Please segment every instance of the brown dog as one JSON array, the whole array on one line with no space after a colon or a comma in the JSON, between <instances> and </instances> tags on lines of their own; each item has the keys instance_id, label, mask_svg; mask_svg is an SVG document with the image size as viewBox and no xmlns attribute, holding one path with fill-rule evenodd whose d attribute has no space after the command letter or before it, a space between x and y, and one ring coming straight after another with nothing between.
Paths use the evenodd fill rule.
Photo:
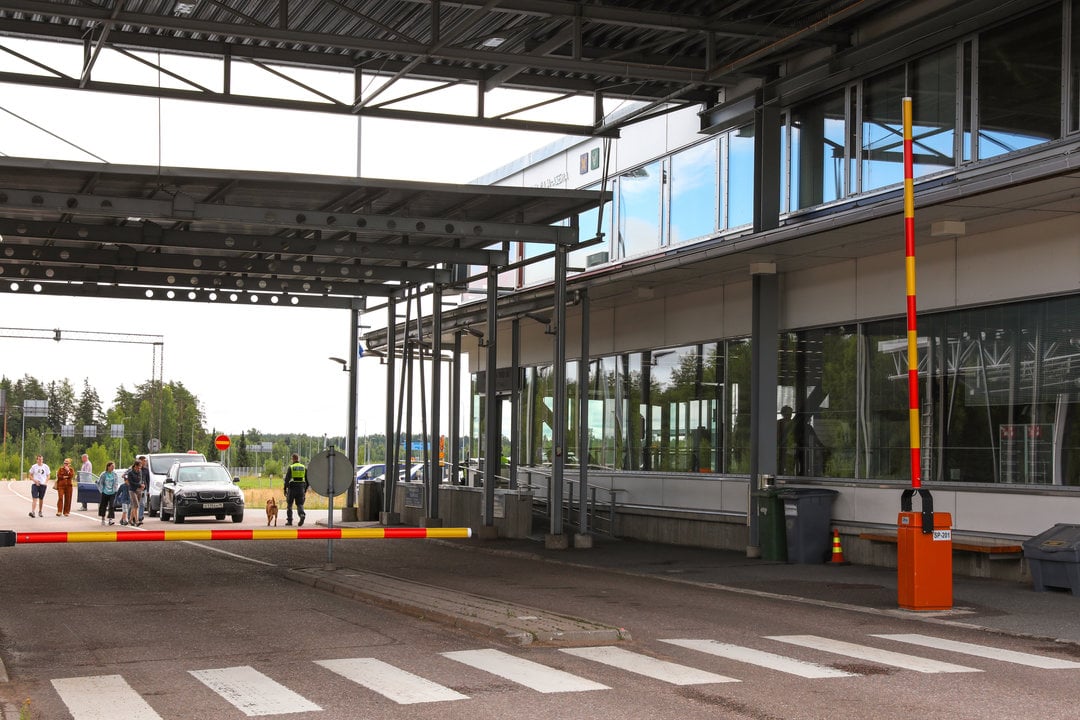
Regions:
<instances>
[{"instance_id":1,"label":"brown dog","mask_svg":"<svg viewBox=\"0 0 1080 720\"><path fill-rule=\"evenodd\" d=\"M267 526L270 526L272 520L274 526L277 526L278 508L275 499L272 497L267 500L266 504Z\"/></svg>"}]
</instances>

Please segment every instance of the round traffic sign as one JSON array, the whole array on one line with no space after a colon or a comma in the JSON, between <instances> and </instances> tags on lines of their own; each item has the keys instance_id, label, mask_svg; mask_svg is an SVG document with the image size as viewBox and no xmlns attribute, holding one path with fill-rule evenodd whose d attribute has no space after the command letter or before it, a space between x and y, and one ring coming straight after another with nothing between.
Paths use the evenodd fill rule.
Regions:
<instances>
[{"instance_id":1,"label":"round traffic sign","mask_svg":"<svg viewBox=\"0 0 1080 720\"><path fill-rule=\"evenodd\" d=\"M147 442L149 452L154 453L158 452L161 448L161 443L160 439L156 438L152 438Z\"/></svg>"},{"instance_id":2,"label":"round traffic sign","mask_svg":"<svg viewBox=\"0 0 1080 720\"><path fill-rule=\"evenodd\" d=\"M224 451L229 448L231 443L230 438L226 435L223 434L216 437L214 442L216 449L220 451Z\"/></svg>"},{"instance_id":3,"label":"round traffic sign","mask_svg":"<svg viewBox=\"0 0 1080 720\"><path fill-rule=\"evenodd\" d=\"M354 479L353 463L347 455L340 451L331 448L323 451L311 458L307 466L306 478L312 490L321 496L328 497L346 492ZM334 469L331 475L331 463Z\"/></svg>"}]
</instances>

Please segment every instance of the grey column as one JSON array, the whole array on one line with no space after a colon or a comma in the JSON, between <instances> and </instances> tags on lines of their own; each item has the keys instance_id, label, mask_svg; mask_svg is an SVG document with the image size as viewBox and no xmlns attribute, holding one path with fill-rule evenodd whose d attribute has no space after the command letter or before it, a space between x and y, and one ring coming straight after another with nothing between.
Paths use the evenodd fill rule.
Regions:
<instances>
[{"instance_id":1,"label":"grey column","mask_svg":"<svg viewBox=\"0 0 1080 720\"><path fill-rule=\"evenodd\" d=\"M501 448L500 437L501 433L497 421L496 373L497 369L497 289L498 273L497 268L493 267L488 269L487 282L487 340L485 383L485 419L484 440L485 456L484 460L483 517L483 524L488 527L494 527L494 492Z\"/></svg>"},{"instance_id":2,"label":"grey column","mask_svg":"<svg viewBox=\"0 0 1080 720\"><path fill-rule=\"evenodd\" d=\"M566 391L566 283L567 251L563 244L555 248L553 323L556 327L553 362L553 386L552 461L552 481L549 493L550 523L550 535L555 536L564 535L562 510L567 420Z\"/></svg>"},{"instance_id":3,"label":"grey column","mask_svg":"<svg viewBox=\"0 0 1080 720\"><path fill-rule=\"evenodd\" d=\"M442 384L441 380L442 366L441 358L442 346L442 320L441 316L442 288L436 285L432 295L432 324L433 330L432 345L431 434L432 451L430 455L429 476L429 496L428 519L439 518L439 500L438 496L441 479L440 444L441 423L440 425Z\"/></svg>"},{"instance_id":4,"label":"grey column","mask_svg":"<svg viewBox=\"0 0 1080 720\"><path fill-rule=\"evenodd\" d=\"M581 314L581 347L577 378L578 394L578 449L580 496L581 501L578 526L580 535L589 534L587 503L589 496L588 489L589 429L588 425L589 393L589 337L590 329L589 314L590 310L587 290L583 288L579 291Z\"/></svg>"},{"instance_id":5,"label":"grey column","mask_svg":"<svg viewBox=\"0 0 1080 720\"><path fill-rule=\"evenodd\" d=\"M386 471L383 492L383 511L388 514L393 513L393 495L398 474L396 458L396 443L394 423L395 371L395 356L397 339L396 308L395 298L391 297L387 299L387 334L386 357L387 363L386 386L385 433Z\"/></svg>"},{"instance_id":6,"label":"grey column","mask_svg":"<svg viewBox=\"0 0 1080 720\"><path fill-rule=\"evenodd\" d=\"M353 307L350 312L350 346L352 350L352 357L348 364L349 380L348 419L346 447L346 454L354 465L356 461L357 437L356 429L357 425L358 364L360 359L359 352L359 322L360 314L358 308ZM354 481L349 486L346 499L346 507L342 512L342 521L348 519L354 522L357 518L356 507L356 485Z\"/></svg>"},{"instance_id":7,"label":"grey column","mask_svg":"<svg viewBox=\"0 0 1080 720\"><path fill-rule=\"evenodd\" d=\"M508 470L508 476L511 480L509 489L516 489L517 472L520 447L520 356L520 318L515 318L512 322L511 347L511 369L512 373L511 394L510 443L510 454Z\"/></svg>"},{"instance_id":8,"label":"grey column","mask_svg":"<svg viewBox=\"0 0 1080 720\"><path fill-rule=\"evenodd\" d=\"M460 445L461 435L460 418L461 408L461 345L462 335L461 331L455 331L454 336L453 356L451 364L450 391L449 402L450 406L449 421L449 436L450 450L449 459L452 482L456 484L462 482Z\"/></svg>"},{"instance_id":9,"label":"grey column","mask_svg":"<svg viewBox=\"0 0 1080 720\"><path fill-rule=\"evenodd\" d=\"M775 475L777 464L777 406L778 340L778 279L772 263L759 263L751 266L752 281L751 386L751 453L750 476L751 489L756 488L761 475ZM751 494L748 556L757 557L760 550L760 533L756 498Z\"/></svg>"}]
</instances>

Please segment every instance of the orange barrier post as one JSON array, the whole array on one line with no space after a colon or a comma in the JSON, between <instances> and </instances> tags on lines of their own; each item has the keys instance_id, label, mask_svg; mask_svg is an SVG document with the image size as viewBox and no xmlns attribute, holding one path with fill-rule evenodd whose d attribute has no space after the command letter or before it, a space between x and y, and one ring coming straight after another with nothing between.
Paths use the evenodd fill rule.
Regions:
<instances>
[{"instance_id":1,"label":"orange barrier post","mask_svg":"<svg viewBox=\"0 0 1080 720\"><path fill-rule=\"evenodd\" d=\"M850 563L845 560L842 549L838 529L834 528L833 532L832 553L830 564L833 565L849 565Z\"/></svg>"},{"instance_id":2,"label":"orange barrier post","mask_svg":"<svg viewBox=\"0 0 1080 720\"><path fill-rule=\"evenodd\" d=\"M472 537L471 528L319 528L315 528L178 530L65 532L28 532L0 531L0 547L22 544L103 542L207 541L240 540L399 539L455 539Z\"/></svg>"},{"instance_id":3,"label":"orange barrier post","mask_svg":"<svg viewBox=\"0 0 1080 720\"><path fill-rule=\"evenodd\" d=\"M921 611L950 609L953 605L951 518L949 513L933 513L933 533L924 533L922 526L924 513L912 512L900 512L898 518L898 605L904 609Z\"/></svg>"}]
</instances>

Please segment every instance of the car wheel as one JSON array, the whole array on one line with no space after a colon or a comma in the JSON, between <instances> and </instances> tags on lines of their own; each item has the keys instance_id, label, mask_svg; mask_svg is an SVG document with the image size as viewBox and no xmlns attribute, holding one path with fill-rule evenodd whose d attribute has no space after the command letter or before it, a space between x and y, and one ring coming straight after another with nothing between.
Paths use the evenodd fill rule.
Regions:
<instances>
[{"instance_id":1,"label":"car wheel","mask_svg":"<svg viewBox=\"0 0 1080 720\"><path fill-rule=\"evenodd\" d=\"M178 509L174 509L173 521L177 524L184 524L184 518L181 514Z\"/></svg>"},{"instance_id":2,"label":"car wheel","mask_svg":"<svg viewBox=\"0 0 1080 720\"><path fill-rule=\"evenodd\" d=\"M166 522L170 519L170 515L162 508L159 514L159 518L162 522Z\"/></svg>"},{"instance_id":3,"label":"car wheel","mask_svg":"<svg viewBox=\"0 0 1080 720\"><path fill-rule=\"evenodd\" d=\"M232 514L232 521L235 523L239 523L243 522L244 515L243 511L239 513Z\"/></svg>"}]
</instances>

